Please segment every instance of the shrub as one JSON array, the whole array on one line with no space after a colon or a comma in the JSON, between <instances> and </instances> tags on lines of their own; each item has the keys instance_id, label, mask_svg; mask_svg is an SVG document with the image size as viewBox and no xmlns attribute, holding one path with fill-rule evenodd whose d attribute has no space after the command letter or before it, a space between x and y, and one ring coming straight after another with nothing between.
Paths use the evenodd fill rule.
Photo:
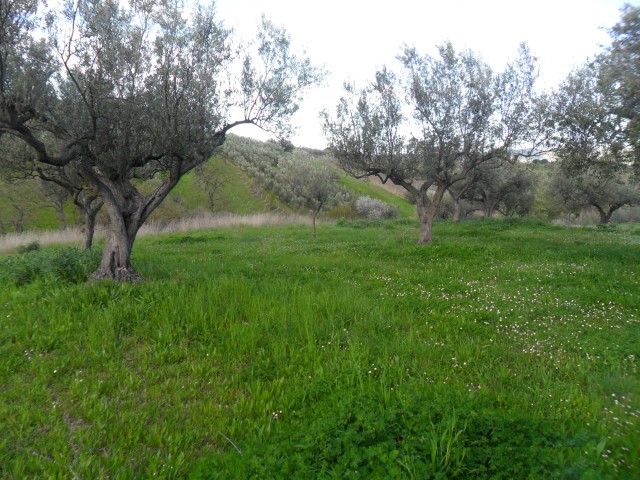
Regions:
<instances>
[{"instance_id":1,"label":"shrub","mask_svg":"<svg viewBox=\"0 0 640 480\"><path fill-rule=\"evenodd\" d=\"M326 216L331 219L349 219L351 220L359 218L361 216L352 203L342 203L326 211Z\"/></svg>"},{"instance_id":2,"label":"shrub","mask_svg":"<svg viewBox=\"0 0 640 480\"><path fill-rule=\"evenodd\" d=\"M34 241L25 245L18 246L16 249L18 253L23 254L39 250L40 249L40 245L38 241Z\"/></svg>"},{"instance_id":3,"label":"shrub","mask_svg":"<svg viewBox=\"0 0 640 480\"><path fill-rule=\"evenodd\" d=\"M361 196L356 201L355 207L357 212L363 216L369 218L382 218L389 219L398 217L398 210L386 203L368 196Z\"/></svg>"},{"instance_id":4,"label":"shrub","mask_svg":"<svg viewBox=\"0 0 640 480\"><path fill-rule=\"evenodd\" d=\"M97 267L100 256L99 252L70 247L54 247L41 250L27 250L30 253L10 256L0 261L0 284L20 286L38 281L51 282L81 283L87 280L89 274Z\"/></svg>"}]
</instances>

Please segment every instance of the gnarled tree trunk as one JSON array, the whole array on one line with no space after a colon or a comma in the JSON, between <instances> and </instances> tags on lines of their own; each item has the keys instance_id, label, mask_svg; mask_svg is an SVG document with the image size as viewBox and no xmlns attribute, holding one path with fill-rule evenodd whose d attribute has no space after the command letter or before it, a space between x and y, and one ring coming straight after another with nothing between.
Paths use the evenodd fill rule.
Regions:
<instances>
[{"instance_id":1,"label":"gnarled tree trunk","mask_svg":"<svg viewBox=\"0 0 640 480\"><path fill-rule=\"evenodd\" d=\"M599 209L600 220L599 223L602 224L607 224L609 223L611 214L601 209Z\"/></svg>"},{"instance_id":2,"label":"gnarled tree trunk","mask_svg":"<svg viewBox=\"0 0 640 480\"><path fill-rule=\"evenodd\" d=\"M462 215L462 204L461 200L454 197L453 199L454 203L454 207L453 222L457 223L461 221Z\"/></svg>"},{"instance_id":3,"label":"gnarled tree trunk","mask_svg":"<svg viewBox=\"0 0 640 480\"><path fill-rule=\"evenodd\" d=\"M600 216L600 221L599 223L604 225L609 223L613 213L623 205L614 204L610 206L608 210L603 210L605 209L598 205L593 206L597 209Z\"/></svg>"},{"instance_id":4,"label":"gnarled tree trunk","mask_svg":"<svg viewBox=\"0 0 640 480\"><path fill-rule=\"evenodd\" d=\"M120 282L135 282L141 280L142 276L134 268L131 263L131 254L133 245L139 230L149 216L161 203L177 183L181 175L180 166L178 166L165 181L154 192L147 196L143 196L128 179L111 180L95 169L89 168L84 170L86 178L89 178L95 187L99 198L106 209L109 219L106 232L106 239L99 268L90 276L92 280L108 279Z\"/></svg>"},{"instance_id":5,"label":"gnarled tree trunk","mask_svg":"<svg viewBox=\"0 0 640 480\"><path fill-rule=\"evenodd\" d=\"M131 263L131 253L133 244L139 228L141 224L117 209L116 205L107 205L107 210L109 214L109 224L107 228L105 243L100 264L96 271L91 276L92 280L108 279L120 282L135 282L141 280L141 276L134 268Z\"/></svg>"},{"instance_id":6,"label":"gnarled tree trunk","mask_svg":"<svg viewBox=\"0 0 640 480\"><path fill-rule=\"evenodd\" d=\"M414 190L413 193L416 200L416 205L420 226L418 246L427 245L432 243L432 227L433 221L440 205L444 194L446 190L445 186L438 185L434 196L430 199L427 193L426 189Z\"/></svg>"},{"instance_id":7,"label":"gnarled tree trunk","mask_svg":"<svg viewBox=\"0 0 640 480\"><path fill-rule=\"evenodd\" d=\"M84 231L84 235L82 248L86 250L92 249L97 215L104 203L98 199L96 195L82 196L83 190L81 189L76 191L74 195L74 203L81 211L84 217L84 223L83 227Z\"/></svg>"},{"instance_id":8,"label":"gnarled tree trunk","mask_svg":"<svg viewBox=\"0 0 640 480\"><path fill-rule=\"evenodd\" d=\"M495 201L485 200L484 205L484 214L485 218L492 218L495 213L496 202Z\"/></svg>"},{"instance_id":9,"label":"gnarled tree trunk","mask_svg":"<svg viewBox=\"0 0 640 480\"><path fill-rule=\"evenodd\" d=\"M418 245L426 245L432 243L432 226L434 215L431 215L427 212L422 213L424 214L419 215L420 219L420 223L419 238Z\"/></svg>"},{"instance_id":10,"label":"gnarled tree trunk","mask_svg":"<svg viewBox=\"0 0 640 480\"><path fill-rule=\"evenodd\" d=\"M92 216L85 212L84 233L82 248L86 250L91 250L93 244L93 240L95 231L96 217L95 215Z\"/></svg>"}]
</instances>

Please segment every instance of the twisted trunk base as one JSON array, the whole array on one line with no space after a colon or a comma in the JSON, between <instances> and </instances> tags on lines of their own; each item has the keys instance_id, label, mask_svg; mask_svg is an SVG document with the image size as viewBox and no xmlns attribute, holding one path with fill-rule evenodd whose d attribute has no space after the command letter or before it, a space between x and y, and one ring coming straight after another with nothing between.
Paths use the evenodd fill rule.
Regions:
<instances>
[{"instance_id":1,"label":"twisted trunk base","mask_svg":"<svg viewBox=\"0 0 640 480\"><path fill-rule=\"evenodd\" d=\"M89 278L91 281L104 280L111 280L117 282L135 283L143 279L142 275L136 271L131 267L128 268L122 267L114 270L105 270L100 268L93 273Z\"/></svg>"},{"instance_id":2,"label":"twisted trunk base","mask_svg":"<svg viewBox=\"0 0 640 480\"><path fill-rule=\"evenodd\" d=\"M419 246L428 245L432 243L432 228L433 218L423 218L420 222L419 240L417 244Z\"/></svg>"},{"instance_id":3,"label":"twisted trunk base","mask_svg":"<svg viewBox=\"0 0 640 480\"><path fill-rule=\"evenodd\" d=\"M96 271L90 277L91 280L101 280L105 279L120 282L136 282L142 280L142 276L133 267L130 262L132 246L135 239L135 234L130 238L125 229L120 229L114 228L114 225L110 225L110 231L108 232L100 264Z\"/></svg>"}]
</instances>

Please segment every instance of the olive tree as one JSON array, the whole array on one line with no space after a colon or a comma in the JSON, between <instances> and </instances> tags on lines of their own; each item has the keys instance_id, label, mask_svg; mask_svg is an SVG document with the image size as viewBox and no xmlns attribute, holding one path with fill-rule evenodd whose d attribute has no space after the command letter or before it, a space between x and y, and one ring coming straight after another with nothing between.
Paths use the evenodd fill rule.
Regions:
<instances>
[{"instance_id":1,"label":"olive tree","mask_svg":"<svg viewBox=\"0 0 640 480\"><path fill-rule=\"evenodd\" d=\"M457 223L465 216L475 210L467 201L467 193L479 179L479 167L467 175L464 180L453 184L448 187L448 192L453 202L453 213L452 220Z\"/></svg>"},{"instance_id":2,"label":"olive tree","mask_svg":"<svg viewBox=\"0 0 640 480\"><path fill-rule=\"evenodd\" d=\"M146 1L88 0L65 1L61 14L45 13L37 0L3 0L0 21L0 133L15 136L33 148L39 165L68 168L96 193L108 216L106 240L100 265L92 277L122 281L137 280L139 275L130 263L131 251L139 229L185 174L208 159L225 140L226 133L239 124L253 124L286 138L289 132L288 120L296 110L305 90L318 82L323 73L292 52L286 32L263 19L254 43L238 50L232 43L232 33L217 17L214 7L197 6L188 12L181 0L150 0ZM156 190L144 195L136 186L136 179L161 178ZM48 40L35 30L39 21L47 23Z\"/></svg>"},{"instance_id":3,"label":"olive tree","mask_svg":"<svg viewBox=\"0 0 640 480\"><path fill-rule=\"evenodd\" d=\"M640 188L630 181L630 173L614 173L608 172L598 167L589 167L578 173L573 173L569 170L559 166L549 185L549 193L556 198L570 211L577 213L584 209L593 208L598 212L600 224L607 224L611 219L613 213L625 205L633 206L640 205Z\"/></svg>"},{"instance_id":4,"label":"olive tree","mask_svg":"<svg viewBox=\"0 0 640 480\"><path fill-rule=\"evenodd\" d=\"M221 205L218 204L223 201L222 191L225 185L229 183L229 176L218 166L204 163L198 166L195 171L196 173L196 183L203 188L207 196L209 210L212 214L216 214L216 210L220 210Z\"/></svg>"},{"instance_id":5,"label":"olive tree","mask_svg":"<svg viewBox=\"0 0 640 480\"><path fill-rule=\"evenodd\" d=\"M599 214L601 223L608 223L614 211L625 205L637 205L640 201L640 187L637 176L632 176L631 167L636 150L629 140L629 120L618 113L618 100L610 82L602 82L602 63L591 62L571 72L559 88L555 99L553 111L556 121L555 149L559 164L557 174L550 186L551 191L572 210L595 207Z\"/></svg>"},{"instance_id":6,"label":"olive tree","mask_svg":"<svg viewBox=\"0 0 640 480\"><path fill-rule=\"evenodd\" d=\"M76 207L80 210L83 220L83 232L84 234L82 246L83 249L91 249L93 245L97 216L103 205L103 203L100 199L95 188L83 180L83 178L73 169L73 165L69 165L61 167L44 167L37 165L36 168L37 175L42 179L45 184L53 185L57 188L58 192L63 192L66 197L70 197Z\"/></svg>"},{"instance_id":7,"label":"olive tree","mask_svg":"<svg viewBox=\"0 0 640 480\"><path fill-rule=\"evenodd\" d=\"M536 179L532 171L524 164L520 162L511 163L502 161L485 163L476 169L473 184L465 191L463 198L477 206L483 212L485 217L490 218L497 212L505 216L511 216L515 214L524 215L531 211L535 202Z\"/></svg>"},{"instance_id":8,"label":"olive tree","mask_svg":"<svg viewBox=\"0 0 640 480\"><path fill-rule=\"evenodd\" d=\"M291 196L290 201L310 210L312 218L312 236L316 238L316 221L319 214L336 203L347 194L338 183L340 177L335 170L309 158L298 158L289 162L285 167L283 174Z\"/></svg>"},{"instance_id":9,"label":"olive tree","mask_svg":"<svg viewBox=\"0 0 640 480\"><path fill-rule=\"evenodd\" d=\"M420 226L419 245L432 243L432 223L446 191L469 176L477 166L492 160L532 153L539 141L537 135L542 118L534 94L536 71L535 61L525 46L521 46L518 58L497 74L472 51L456 52L450 43L439 46L437 55L421 55L413 48L405 48L400 58L406 81L400 82L397 75L385 68L378 72L374 82L360 91L349 85L334 115L324 113L324 126L327 137L341 167L357 177L376 176L383 182L389 181L404 188L415 200Z\"/></svg>"},{"instance_id":10,"label":"olive tree","mask_svg":"<svg viewBox=\"0 0 640 480\"><path fill-rule=\"evenodd\" d=\"M621 119L622 133L635 168L635 174L640 176L640 6L627 4L621 10L621 17L618 23L610 29L612 43L598 58L600 87L608 92L611 111Z\"/></svg>"}]
</instances>

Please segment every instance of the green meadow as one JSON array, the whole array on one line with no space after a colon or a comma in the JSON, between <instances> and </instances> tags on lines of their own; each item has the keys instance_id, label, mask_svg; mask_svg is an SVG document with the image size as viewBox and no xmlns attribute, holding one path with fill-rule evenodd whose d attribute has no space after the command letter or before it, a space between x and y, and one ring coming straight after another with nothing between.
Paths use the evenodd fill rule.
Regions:
<instances>
[{"instance_id":1,"label":"green meadow","mask_svg":"<svg viewBox=\"0 0 640 480\"><path fill-rule=\"evenodd\" d=\"M434 245L417 248L417 222L404 219L392 221L360 220L320 226L315 240L306 226L232 228L141 238L134 248L134 263L146 280L135 285L83 281L99 257L66 247L49 247L0 259L0 478L105 478L414 479L621 479L640 478L640 232L637 228L567 229L533 222L502 220L434 224Z\"/></svg>"}]
</instances>

